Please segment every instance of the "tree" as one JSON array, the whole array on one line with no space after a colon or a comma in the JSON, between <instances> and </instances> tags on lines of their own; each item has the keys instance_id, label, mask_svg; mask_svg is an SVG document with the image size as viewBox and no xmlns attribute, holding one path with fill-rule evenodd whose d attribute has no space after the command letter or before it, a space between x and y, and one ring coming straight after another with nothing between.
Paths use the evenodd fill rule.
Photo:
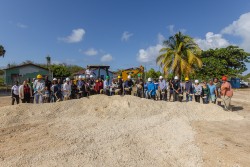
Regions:
<instances>
[{"instance_id":1,"label":"tree","mask_svg":"<svg viewBox=\"0 0 250 167\"><path fill-rule=\"evenodd\" d=\"M205 51L203 51L201 56L202 58L203 65L201 69L196 69L196 72L195 77L198 77L204 79L212 78L216 77L219 78L224 75L230 76L237 77L243 72L247 70L246 65L245 63L250 62L250 54L245 52L244 50L236 46L229 46L225 48L216 49L212 49Z\"/></svg>"},{"instance_id":2,"label":"tree","mask_svg":"<svg viewBox=\"0 0 250 167\"><path fill-rule=\"evenodd\" d=\"M80 71L81 70L85 69L77 65L66 65L66 67L69 71L71 74L71 75Z\"/></svg>"},{"instance_id":3,"label":"tree","mask_svg":"<svg viewBox=\"0 0 250 167\"><path fill-rule=\"evenodd\" d=\"M53 64L51 67L51 71L52 70L55 77L69 77L71 74L69 70L68 70L66 66L58 65Z\"/></svg>"},{"instance_id":4,"label":"tree","mask_svg":"<svg viewBox=\"0 0 250 167\"><path fill-rule=\"evenodd\" d=\"M146 78L150 78L149 77L153 79L157 79L158 78L162 75L160 71L155 71L152 67L150 70L145 73L146 74Z\"/></svg>"},{"instance_id":5,"label":"tree","mask_svg":"<svg viewBox=\"0 0 250 167\"><path fill-rule=\"evenodd\" d=\"M164 41L163 44L164 47L160 50L160 54L157 58L156 60L157 64L161 66L163 70L165 75L167 75L171 73L180 77L183 75L188 76L193 73L195 68L200 67L202 66L202 62L200 58L201 50L191 37L184 35L180 32L179 32L173 36L170 36L168 40Z\"/></svg>"},{"instance_id":6,"label":"tree","mask_svg":"<svg viewBox=\"0 0 250 167\"><path fill-rule=\"evenodd\" d=\"M6 52L6 51L2 45L0 45L0 56L3 56L4 58L4 56Z\"/></svg>"}]
</instances>

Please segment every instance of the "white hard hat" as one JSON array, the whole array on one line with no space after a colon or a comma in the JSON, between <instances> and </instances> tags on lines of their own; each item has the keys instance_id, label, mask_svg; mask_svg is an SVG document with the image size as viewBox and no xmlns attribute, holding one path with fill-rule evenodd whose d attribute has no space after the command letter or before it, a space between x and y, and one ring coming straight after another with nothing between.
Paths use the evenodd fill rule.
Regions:
<instances>
[{"instance_id":1,"label":"white hard hat","mask_svg":"<svg viewBox=\"0 0 250 167\"><path fill-rule=\"evenodd\" d=\"M131 79L131 77L132 76L128 75L128 79Z\"/></svg>"},{"instance_id":2,"label":"white hard hat","mask_svg":"<svg viewBox=\"0 0 250 167\"><path fill-rule=\"evenodd\" d=\"M175 76L174 79L178 80L178 76Z\"/></svg>"},{"instance_id":3,"label":"white hard hat","mask_svg":"<svg viewBox=\"0 0 250 167\"><path fill-rule=\"evenodd\" d=\"M81 77L83 76L79 75L79 79L83 78Z\"/></svg>"},{"instance_id":4,"label":"white hard hat","mask_svg":"<svg viewBox=\"0 0 250 167\"><path fill-rule=\"evenodd\" d=\"M54 78L53 81L57 81L57 78Z\"/></svg>"},{"instance_id":5,"label":"white hard hat","mask_svg":"<svg viewBox=\"0 0 250 167\"><path fill-rule=\"evenodd\" d=\"M70 81L70 78L66 78L66 81Z\"/></svg>"},{"instance_id":6,"label":"white hard hat","mask_svg":"<svg viewBox=\"0 0 250 167\"><path fill-rule=\"evenodd\" d=\"M160 75L159 79L163 79L162 75L161 77Z\"/></svg>"},{"instance_id":7,"label":"white hard hat","mask_svg":"<svg viewBox=\"0 0 250 167\"><path fill-rule=\"evenodd\" d=\"M150 78L148 78L149 83L151 81L153 80Z\"/></svg>"},{"instance_id":8,"label":"white hard hat","mask_svg":"<svg viewBox=\"0 0 250 167\"><path fill-rule=\"evenodd\" d=\"M199 83L199 80L195 80L195 83Z\"/></svg>"},{"instance_id":9,"label":"white hard hat","mask_svg":"<svg viewBox=\"0 0 250 167\"><path fill-rule=\"evenodd\" d=\"M93 78L93 75L90 75L90 78Z\"/></svg>"}]
</instances>

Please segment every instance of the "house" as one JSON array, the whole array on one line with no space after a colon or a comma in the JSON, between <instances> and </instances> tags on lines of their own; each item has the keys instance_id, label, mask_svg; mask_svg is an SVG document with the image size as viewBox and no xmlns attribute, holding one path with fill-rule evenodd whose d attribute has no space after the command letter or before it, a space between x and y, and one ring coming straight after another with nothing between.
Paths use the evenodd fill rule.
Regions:
<instances>
[{"instance_id":1,"label":"house","mask_svg":"<svg viewBox=\"0 0 250 167\"><path fill-rule=\"evenodd\" d=\"M4 81L6 85L13 85L15 81L19 81L17 82L21 83L25 80L28 79L32 80L32 78L37 78L35 77L39 74L43 76L44 76L48 75L50 80L52 78L49 69L36 65L32 63L28 63L22 65L11 67L4 69Z\"/></svg>"},{"instance_id":2,"label":"house","mask_svg":"<svg viewBox=\"0 0 250 167\"><path fill-rule=\"evenodd\" d=\"M79 76L85 76L85 70L84 69L79 71L78 72L73 74L74 78L74 80L78 80Z\"/></svg>"},{"instance_id":3,"label":"house","mask_svg":"<svg viewBox=\"0 0 250 167\"><path fill-rule=\"evenodd\" d=\"M114 78L114 72L113 72L109 70L108 70L110 66L96 65L88 65L86 70L82 70L78 72L73 74L74 75L74 79L76 79L77 80L79 76L83 76L88 77L91 75L93 75L94 78L97 79L100 77L102 80L106 80L105 79L107 75L112 79Z\"/></svg>"},{"instance_id":4,"label":"house","mask_svg":"<svg viewBox=\"0 0 250 167\"><path fill-rule=\"evenodd\" d=\"M109 70L110 66L100 65L88 65L87 68L86 73L88 75L87 73L90 73L88 74L93 75L93 77L97 79L98 78L102 78L100 79L105 80L106 76L110 76L108 77L112 80L114 76L114 73L113 72ZM90 72L87 72L88 70Z\"/></svg>"},{"instance_id":5,"label":"house","mask_svg":"<svg viewBox=\"0 0 250 167\"><path fill-rule=\"evenodd\" d=\"M100 77L102 80L106 80L105 79L107 75L107 73L105 69L100 69ZM97 79L98 78L98 74L99 70L97 69L92 69L92 73L93 77ZM108 70L108 75L111 81L114 77L114 73L112 71Z\"/></svg>"}]
</instances>

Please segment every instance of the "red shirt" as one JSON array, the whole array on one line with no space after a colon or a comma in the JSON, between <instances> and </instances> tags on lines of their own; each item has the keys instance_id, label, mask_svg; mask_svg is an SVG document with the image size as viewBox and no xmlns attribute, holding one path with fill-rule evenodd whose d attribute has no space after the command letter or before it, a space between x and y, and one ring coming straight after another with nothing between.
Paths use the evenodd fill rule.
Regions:
<instances>
[{"instance_id":1,"label":"red shirt","mask_svg":"<svg viewBox=\"0 0 250 167\"><path fill-rule=\"evenodd\" d=\"M24 94L30 94L30 87L28 85L24 85L23 88Z\"/></svg>"}]
</instances>

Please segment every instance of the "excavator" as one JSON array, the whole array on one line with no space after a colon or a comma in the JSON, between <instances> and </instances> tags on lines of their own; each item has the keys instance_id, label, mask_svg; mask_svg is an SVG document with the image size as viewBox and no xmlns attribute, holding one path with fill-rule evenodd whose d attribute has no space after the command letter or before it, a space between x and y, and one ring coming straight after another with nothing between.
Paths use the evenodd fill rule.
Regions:
<instances>
[{"instance_id":1,"label":"excavator","mask_svg":"<svg viewBox=\"0 0 250 167\"><path fill-rule=\"evenodd\" d=\"M136 76L139 74L142 76L144 73L144 67L142 66L138 67L137 67L125 69L121 71L121 76L124 81L126 81L129 74L132 78L138 77Z\"/></svg>"}]
</instances>

